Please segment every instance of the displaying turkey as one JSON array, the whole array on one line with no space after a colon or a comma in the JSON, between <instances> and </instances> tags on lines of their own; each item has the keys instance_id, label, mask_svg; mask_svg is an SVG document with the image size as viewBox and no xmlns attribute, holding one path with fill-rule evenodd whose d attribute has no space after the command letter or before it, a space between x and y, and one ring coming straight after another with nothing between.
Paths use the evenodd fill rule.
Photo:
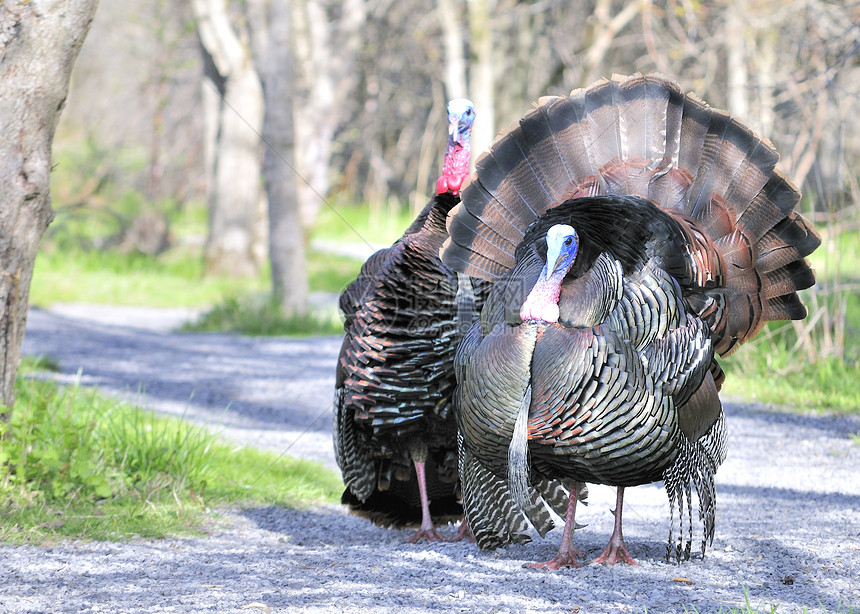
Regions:
<instances>
[{"instance_id":1,"label":"displaying turkey","mask_svg":"<svg viewBox=\"0 0 860 614\"><path fill-rule=\"evenodd\" d=\"M447 235L445 220L450 209L459 202L459 186L468 173L471 129L475 114L471 101L457 98L448 104L449 137L443 169L437 184L437 193L396 243L372 255L361 269L357 279L340 296L340 306L345 318L345 335L337 367L333 433L336 457L346 486L342 501L381 526L406 526L420 522L420 529L409 541L442 539L433 523L462 519L462 507L457 496L457 458L456 425L452 410L452 397L455 386L452 358L461 335L454 301L458 288L457 274L441 264L438 252Z\"/></svg>"},{"instance_id":2,"label":"displaying turkey","mask_svg":"<svg viewBox=\"0 0 860 614\"><path fill-rule=\"evenodd\" d=\"M814 275L805 259L821 242L813 228L794 209L800 194L775 166L779 156L770 143L754 135L747 127L661 77L639 75L602 81L565 97L545 97L513 130L499 137L477 164L475 176L450 214L442 261L452 269L494 283L479 318L458 347L456 407L462 440L461 475L465 513L480 547L490 548L512 541L511 527L538 504L533 487L549 479L565 480L575 493L583 481L617 486L615 529L598 562L632 561L622 537L623 489L664 479L672 515L667 556L689 559L692 539L692 485L697 492L703 529L702 554L714 535L715 497L714 476L725 455L725 426L718 392L724 376L713 355L727 356L771 320L804 318L807 312L796 292L814 284ZM558 556L534 568L576 566L579 553L572 545L576 499L572 496L562 515L567 519ZM676 506L680 524L677 544L673 536Z\"/></svg>"}]
</instances>

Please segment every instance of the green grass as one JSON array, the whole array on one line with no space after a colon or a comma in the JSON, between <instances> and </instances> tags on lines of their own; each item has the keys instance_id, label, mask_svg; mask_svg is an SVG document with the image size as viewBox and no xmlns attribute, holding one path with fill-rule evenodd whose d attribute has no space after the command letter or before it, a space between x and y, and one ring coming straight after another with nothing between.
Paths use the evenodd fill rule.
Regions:
<instances>
[{"instance_id":1,"label":"green grass","mask_svg":"<svg viewBox=\"0 0 860 614\"><path fill-rule=\"evenodd\" d=\"M43 249L37 257L30 292L30 304L43 307L59 302L73 302L161 307L203 307L217 304L229 297L248 296L265 293L269 290L268 270L256 278L209 277L204 275L202 258L192 254L170 253L158 257L136 253L123 254L112 251L73 251L65 254L57 250ZM311 291L339 292L355 278L362 261L308 250L308 271Z\"/></svg>"},{"instance_id":2,"label":"green grass","mask_svg":"<svg viewBox=\"0 0 860 614\"><path fill-rule=\"evenodd\" d=\"M257 278L212 277L204 275L201 250L178 246L158 256L85 248L107 231L97 223L105 214L99 213L71 217L53 232L47 235L36 261L30 292L30 304L43 307L59 302L71 302L168 307L212 307L201 320L186 330L229 331L255 335L292 335L337 334L343 331L340 321L333 309L298 318L285 318L266 297L270 287L268 268ZM392 243L413 220L410 212L380 213L367 206L357 207L337 206L337 214L331 207L324 207L313 236L331 242L361 242L360 236L375 242ZM357 275L363 260L323 252L310 248L306 251L310 291L339 294ZM177 219L177 233L181 235L184 227L199 229L198 208L188 207ZM78 217L91 220L90 226L83 225Z\"/></svg>"},{"instance_id":3,"label":"green grass","mask_svg":"<svg viewBox=\"0 0 860 614\"><path fill-rule=\"evenodd\" d=\"M854 230L842 231L838 229L830 229L826 227L819 227L822 237L822 245L808 257L815 271L818 282L833 282L839 280L846 280L860 281L860 231Z\"/></svg>"},{"instance_id":4,"label":"green grass","mask_svg":"<svg viewBox=\"0 0 860 614\"><path fill-rule=\"evenodd\" d=\"M197 320L183 326L184 331L197 331L218 332L227 331L256 336L284 335L301 337L317 335L335 335L343 333L343 324L336 309L314 310L303 316L286 317L280 310L279 306L267 295L256 297L228 298L211 309Z\"/></svg>"},{"instance_id":5,"label":"green grass","mask_svg":"<svg viewBox=\"0 0 860 614\"><path fill-rule=\"evenodd\" d=\"M800 294L810 310L807 319L798 323L772 322L757 337L743 345L737 353L721 362L727 376L723 389L724 396L741 401L752 401L806 412L860 414L860 278L860 233L822 227L823 244L809 258L816 273L817 286Z\"/></svg>"},{"instance_id":6,"label":"green grass","mask_svg":"<svg viewBox=\"0 0 860 614\"><path fill-rule=\"evenodd\" d=\"M307 268L309 279L310 290L333 293L339 293L345 289L347 285L356 279L363 261L358 259L332 254L323 253L310 248L307 252Z\"/></svg>"},{"instance_id":7,"label":"green grass","mask_svg":"<svg viewBox=\"0 0 860 614\"><path fill-rule=\"evenodd\" d=\"M222 296L264 291L267 283L263 277L256 279L240 278L204 277L202 258L169 254L161 257L138 254L122 254L112 251L80 250L64 253L57 250L43 249L37 257L30 292L30 304L45 307L57 302L77 302L102 304L143 305L157 307L197 307L209 305L221 300Z\"/></svg>"},{"instance_id":8,"label":"green grass","mask_svg":"<svg viewBox=\"0 0 860 614\"><path fill-rule=\"evenodd\" d=\"M9 424L0 423L4 438L0 456L0 542L40 544L66 538L119 540L133 536L155 538L164 536L201 533L219 519L218 510L231 505L276 505L295 508L318 502L336 502L342 486L339 477L321 465L228 444L206 430L176 418L162 417L99 394L96 390L73 387L58 388L55 384L24 376L16 384L18 397ZM24 373L35 365L24 364Z\"/></svg>"},{"instance_id":9,"label":"green grass","mask_svg":"<svg viewBox=\"0 0 860 614\"><path fill-rule=\"evenodd\" d=\"M743 349L735 356L722 362L727 376L723 389L725 396L748 402L754 402L783 406L789 409L819 413L860 413L860 367L857 362L849 363L838 357L822 357L814 362L807 362L803 356L784 347L773 348L767 344Z\"/></svg>"},{"instance_id":10,"label":"green grass","mask_svg":"<svg viewBox=\"0 0 860 614\"><path fill-rule=\"evenodd\" d=\"M268 266L255 279L204 276L202 239L206 231L206 207L198 202L181 205L169 202L146 205L142 195L132 192L122 193L110 185L89 198L86 206L59 206L54 220L43 238L30 289L30 304L45 307L57 302L76 302L129 305L199 307L213 306L232 297L260 295L270 290ZM391 243L413 219L408 211L382 212L372 207L334 204L323 208L310 238L333 242L363 243L361 236L372 242ZM110 246L126 223L148 207L154 207L170 221L170 233L176 244L157 256L138 253L126 253ZM310 291L340 293L356 276L363 260L325 253L309 248L307 254ZM79 175L72 172L83 164L91 175L93 161L76 153L64 156L53 178L58 202L74 202L77 194L87 192L86 186L73 186Z\"/></svg>"},{"instance_id":11,"label":"green grass","mask_svg":"<svg viewBox=\"0 0 860 614\"><path fill-rule=\"evenodd\" d=\"M340 202L335 198L321 208L314 227L310 234L311 239L349 243L365 243L389 245L399 238L417 215L405 207L371 206L367 204L355 205Z\"/></svg>"},{"instance_id":12,"label":"green grass","mask_svg":"<svg viewBox=\"0 0 860 614\"><path fill-rule=\"evenodd\" d=\"M723 392L725 396L739 400L783 406L789 409L818 413L860 413L860 345L857 341L860 335L856 322L860 322L860 298L850 294L845 302L845 314L837 317L825 306L820 305L801 326L811 325L808 333L799 332L793 323L771 323L753 340L741 347L737 353L721 362L726 374ZM833 320L845 319L845 332L840 347L834 347ZM826 351L827 347L833 347L831 354Z\"/></svg>"},{"instance_id":13,"label":"green grass","mask_svg":"<svg viewBox=\"0 0 860 614\"><path fill-rule=\"evenodd\" d=\"M843 413L860 414L860 297L857 290L860 285L860 233L846 232L824 240L822 246L809 257L817 276L817 287L800 293L810 312L807 319L798 323L771 322L757 337L743 345L737 353L721 362L727 376L723 389L725 396L743 401L751 401L780 406L795 410L823 413Z\"/></svg>"}]
</instances>

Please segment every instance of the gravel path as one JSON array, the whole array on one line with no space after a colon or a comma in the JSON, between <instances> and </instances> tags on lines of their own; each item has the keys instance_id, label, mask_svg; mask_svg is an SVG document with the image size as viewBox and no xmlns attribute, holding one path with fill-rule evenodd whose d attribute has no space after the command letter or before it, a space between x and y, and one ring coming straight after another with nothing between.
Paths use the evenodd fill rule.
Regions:
<instances>
[{"instance_id":1,"label":"gravel path","mask_svg":"<svg viewBox=\"0 0 860 614\"><path fill-rule=\"evenodd\" d=\"M743 606L745 589L752 606L771 612L860 612L860 447L850 435L860 432L860 420L788 415L727 403L730 455L717 476L718 508L716 540L707 557L677 566L663 562L668 526L667 498L657 484L626 491L624 536L639 566L591 566L548 573L521 568L524 562L551 558L557 548L561 530L528 544L484 554L468 543L403 545L406 532L382 530L333 506L301 511L267 508L222 512L229 522L206 538L138 540L127 543L65 543L45 548L0 546L0 612L351 612L531 612L564 613L723 611ZM230 335L169 333L190 312L67 305L48 311L31 310L24 352L49 355L62 365L58 380L83 382L131 399L144 389L146 406L213 425L234 441L334 464L329 433L333 370L339 339L253 339ZM589 526L577 532L576 543L590 559L599 553L611 533L613 490L592 486L589 505L576 518Z\"/></svg>"}]
</instances>

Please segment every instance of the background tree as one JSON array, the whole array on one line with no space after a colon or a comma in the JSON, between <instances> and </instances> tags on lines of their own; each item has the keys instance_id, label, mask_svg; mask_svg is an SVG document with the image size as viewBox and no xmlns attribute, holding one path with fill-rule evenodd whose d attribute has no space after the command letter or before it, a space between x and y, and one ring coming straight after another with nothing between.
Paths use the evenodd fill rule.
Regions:
<instances>
[{"instance_id":1,"label":"background tree","mask_svg":"<svg viewBox=\"0 0 860 614\"><path fill-rule=\"evenodd\" d=\"M128 1L101 3L73 71L69 97L55 139L54 162L58 171L54 176L52 191L57 217L46 233L49 240L63 235L63 248L118 248L123 251L159 255L177 244L169 224L205 198L204 156L200 42L193 28L193 14L190 3ZM81 221L91 228L105 228L95 237L79 237L71 244L65 242L66 230Z\"/></svg>"},{"instance_id":2,"label":"background tree","mask_svg":"<svg viewBox=\"0 0 860 614\"><path fill-rule=\"evenodd\" d=\"M288 3L265 0L246 0L246 11L251 29L254 62L263 86L265 109L262 137L266 145L263 172L268 200L269 242L273 296L286 315L303 315L307 312L308 286L304 241L304 232L298 200L295 147L295 132L293 98L293 61L291 18L291 8Z\"/></svg>"},{"instance_id":3,"label":"background tree","mask_svg":"<svg viewBox=\"0 0 860 614\"><path fill-rule=\"evenodd\" d=\"M303 228L311 228L329 190L332 176L331 165L332 149L347 108L343 103L355 89L358 83L358 75L355 69L356 58L365 40L362 33L366 18L365 0L293 0L291 16L291 40L294 57L291 85L294 100L302 102L293 106L296 141L302 145L293 153L299 178L297 185L299 205Z\"/></svg>"},{"instance_id":4,"label":"background tree","mask_svg":"<svg viewBox=\"0 0 860 614\"><path fill-rule=\"evenodd\" d=\"M259 225L264 209L260 187L262 147L259 137L263 124L264 102L259 76L255 69L248 41L248 28L240 13L231 11L227 0L192 0L203 53L204 84L202 89L206 122L206 152L207 198L209 214L209 230L205 251L206 270L210 273L224 273L232 275L255 275L265 259L265 227Z\"/></svg>"},{"instance_id":5,"label":"background tree","mask_svg":"<svg viewBox=\"0 0 860 614\"><path fill-rule=\"evenodd\" d=\"M0 401L7 409L15 403L14 387L25 325L30 282L39 242L52 217L49 180L54 132L66 97L72 67L89 28L97 5L97 0L32 0L26 3L0 3L0 143L0 199L0 356Z\"/></svg>"},{"instance_id":6,"label":"background tree","mask_svg":"<svg viewBox=\"0 0 860 614\"><path fill-rule=\"evenodd\" d=\"M291 14L293 124L301 226L310 229L324 199L335 209L369 202L372 216L427 202L442 154L445 104L448 98L464 94L476 101L479 120L494 124L486 139L518 119L540 95L561 95L610 74L659 71L770 136L782 154L782 164L808 196L804 206L834 234L857 226L857 179L860 174L860 135L854 126L860 98L860 2L748 0L701 4L684 0L588 0L584 2L503 0L439 0L430 4L416 0L293 0ZM164 207L151 199L172 196L180 204L203 200L207 191L229 190L255 173L230 171L226 187L205 178L204 131L198 114L206 75L195 28L188 28L192 4L130 0L100 9L92 37L101 47L84 50L74 82L83 94L73 97L64 123L70 150L92 152L92 173L83 168L76 176L94 178L62 196L71 205L81 201L111 209L117 201L90 191L112 181L137 191L148 207ZM217 3L240 42L249 26L243 3L232 0L192 0L196 3ZM239 127L260 147L258 135L246 125ZM113 85L97 76L110 70ZM257 246L266 229L254 231ZM178 240L167 233L167 245Z\"/></svg>"}]
</instances>

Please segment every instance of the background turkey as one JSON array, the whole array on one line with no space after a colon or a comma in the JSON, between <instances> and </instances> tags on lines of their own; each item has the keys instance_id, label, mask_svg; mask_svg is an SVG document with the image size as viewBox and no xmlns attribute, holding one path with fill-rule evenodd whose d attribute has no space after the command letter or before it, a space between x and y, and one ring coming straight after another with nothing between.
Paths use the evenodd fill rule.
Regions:
<instances>
[{"instance_id":1,"label":"background turkey","mask_svg":"<svg viewBox=\"0 0 860 614\"><path fill-rule=\"evenodd\" d=\"M405 526L420 523L420 529L409 541L442 539L433 523L462 519L462 507L457 498L457 460L456 427L451 405L454 388L453 357L460 332L456 318L455 297L458 287L457 274L441 264L438 252L447 235L444 218L459 199L459 186L469 171L470 135L475 112L470 101L459 98L448 104L449 139L442 174L437 183L437 195L430 201L402 237L389 248L374 253L362 267L358 277L340 296L340 307L345 317L345 335L337 367L333 433L336 457L346 486L342 501L381 526Z\"/></svg>"},{"instance_id":2,"label":"background turkey","mask_svg":"<svg viewBox=\"0 0 860 614\"><path fill-rule=\"evenodd\" d=\"M442 260L453 269L494 283L478 322L473 325L457 353L458 419L463 439L462 475L466 515L482 549L511 541L510 522L536 503L531 487L549 478L566 479L574 489L583 481L618 486L615 531L598 562L632 561L622 538L623 488L665 479L674 527L674 508L679 510L680 531L676 545L670 528L669 553L689 559L692 536L691 485L695 485L704 532L702 548L713 539L715 505L714 474L724 458L725 428L718 392L723 376L713 354L728 355L770 320L804 318L806 311L795 291L812 286L815 277L804 258L821 243L816 233L794 209L800 194L775 167L778 157L773 147L742 125L658 76L607 79L567 97L545 98L477 162L476 178L463 192L463 202L451 212ZM571 544L576 498L570 497L559 555L538 567L576 566L577 551ZM520 506L496 503L513 500Z\"/></svg>"}]
</instances>

